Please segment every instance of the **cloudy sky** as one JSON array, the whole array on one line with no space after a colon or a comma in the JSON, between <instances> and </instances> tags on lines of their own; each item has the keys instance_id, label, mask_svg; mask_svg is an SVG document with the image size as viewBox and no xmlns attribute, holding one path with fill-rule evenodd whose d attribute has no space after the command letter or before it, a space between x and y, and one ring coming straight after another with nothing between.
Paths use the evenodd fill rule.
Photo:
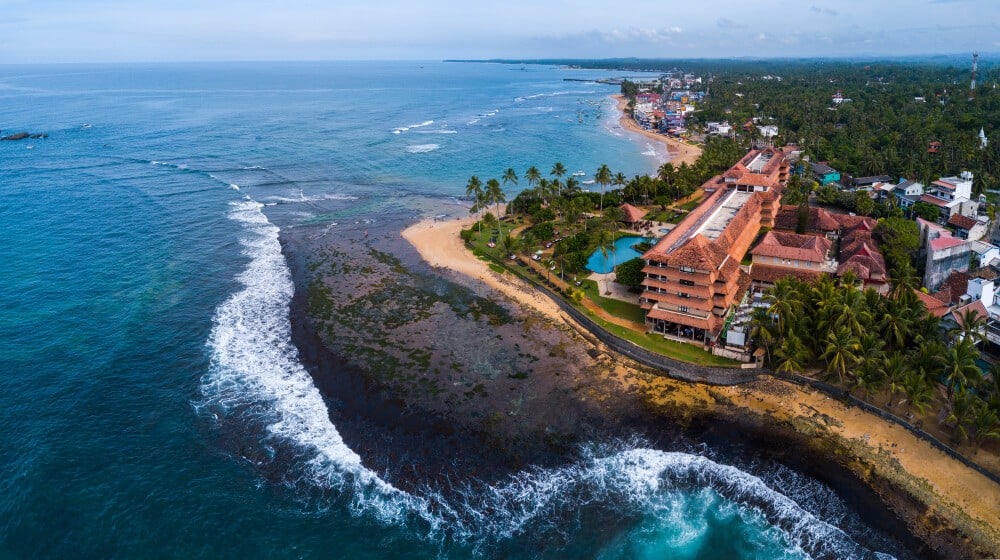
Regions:
<instances>
[{"instance_id":1,"label":"cloudy sky","mask_svg":"<svg viewBox=\"0 0 1000 560\"><path fill-rule=\"evenodd\" d=\"M389 59L594 57L842 56L929 54L1000 51L1000 0L501 0L0 0L0 63L99 61Z\"/></svg>"}]
</instances>

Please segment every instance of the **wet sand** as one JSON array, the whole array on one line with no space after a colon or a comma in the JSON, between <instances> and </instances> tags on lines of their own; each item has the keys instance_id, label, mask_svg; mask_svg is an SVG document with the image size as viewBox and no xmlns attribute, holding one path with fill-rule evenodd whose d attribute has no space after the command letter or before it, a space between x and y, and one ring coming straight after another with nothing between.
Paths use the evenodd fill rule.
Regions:
<instances>
[{"instance_id":1,"label":"wet sand","mask_svg":"<svg viewBox=\"0 0 1000 560\"><path fill-rule=\"evenodd\" d=\"M781 426L820 445L823 441L849 455L847 466L880 493L884 502L905 520L911 531L939 551L946 552L955 540L971 539L971 548L985 555L1000 555L1000 485L951 458L899 426L810 390L775 379L752 386L716 388L679 382L656 376L636 373L642 369L619 366L602 371L605 378L617 384L621 393L637 393L652 410L673 416L717 413L738 422L747 420L771 426ZM510 275L496 273L466 250L457 233L472 219L443 221L423 221L408 227L402 234L431 266L456 272L497 291L555 323L574 326L554 303Z\"/></svg>"},{"instance_id":2,"label":"wet sand","mask_svg":"<svg viewBox=\"0 0 1000 560\"><path fill-rule=\"evenodd\" d=\"M616 101L618 110L620 114L619 123L621 127L629 131L643 136L651 140L661 143L666 149L669 154L669 162L678 167L683 163L693 165L703 152L701 147L685 143L676 139L641 128L636 121L625 113L628 100L621 94L612 96Z\"/></svg>"}]
</instances>

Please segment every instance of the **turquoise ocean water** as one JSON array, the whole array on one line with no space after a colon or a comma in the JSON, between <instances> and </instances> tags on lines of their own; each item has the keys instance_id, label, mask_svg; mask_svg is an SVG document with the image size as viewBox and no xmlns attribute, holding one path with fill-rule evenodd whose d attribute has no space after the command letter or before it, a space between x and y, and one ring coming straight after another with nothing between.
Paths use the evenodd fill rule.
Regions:
<instances>
[{"instance_id":1,"label":"turquoise ocean water","mask_svg":"<svg viewBox=\"0 0 1000 560\"><path fill-rule=\"evenodd\" d=\"M875 550L906 556L895 541L866 526L846 503L825 485L779 465L726 465L717 454L596 445L562 468L526 471L504 484L467 493L462 500L398 490L345 445L290 342L287 312L293 285L278 243L278 227L374 219L399 210L458 212L467 176L498 177L504 168L549 167L556 161L591 174L602 162L629 175L654 170L663 154L617 128L608 86L562 80L612 75L554 68L429 62L0 67L0 130L46 132L50 138L0 144L0 558L190 557L401 558L429 557L732 558L872 557Z\"/></svg>"}]
</instances>

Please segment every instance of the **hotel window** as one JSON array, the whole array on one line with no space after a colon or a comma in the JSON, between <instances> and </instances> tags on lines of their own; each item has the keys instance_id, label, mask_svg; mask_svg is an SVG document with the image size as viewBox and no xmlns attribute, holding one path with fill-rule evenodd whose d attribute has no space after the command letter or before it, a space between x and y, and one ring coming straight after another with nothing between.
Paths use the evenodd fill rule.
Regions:
<instances>
[{"instance_id":1,"label":"hotel window","mask_svg":"<svg viewBox=\"0 0 1000 560\"><path fill-rule=\"evenodd\" d=\"M679 305L678 310L683 313L688 313L689 309L688 306L680 306Z\"/></svg>"},{"instance_id":2,"label":"hotel window","mask_svg":"<svg viewBox=\"0 0 1000 560\"><path fill-rule=\"evenodd\" d=\"M695 285L694 281L682 279L678 281L680 282L679 283L686 286L693 286Z\"/></svg>"},{"instance_id":3,"label":"hotel window","mask_svg":"<svg viewBox=\"0 0 1000 560\"><path fill-rule=\"evenodd\" d=\"M677 295L683 298L690 298L691 296L687 293L682 292L678 292Z\"/></svg>"},{"instance_id":4,"label":"hotel window","mask_svg":"<svg viewBox=\"0 0 1000 560\"><path fill-rule=\"evenodd\" d=\"M694 273L695 269L693 267L685 266L681 266L680 269L681 272L690 273Z\"/></svg>"}]
</instances>

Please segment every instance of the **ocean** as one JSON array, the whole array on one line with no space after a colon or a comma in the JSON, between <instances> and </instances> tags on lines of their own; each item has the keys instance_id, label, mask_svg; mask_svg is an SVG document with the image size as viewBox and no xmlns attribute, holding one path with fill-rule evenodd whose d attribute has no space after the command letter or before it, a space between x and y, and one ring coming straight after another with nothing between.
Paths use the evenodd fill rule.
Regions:
<instances>
[{"instance_id":1,"label":"ocean","mask_svg":"<svg viewBox=\"0 0 1000 560\"><path fill-rule=\"evenodd\" d=\"M405 491L345 444L291 339L288 313L294 285L277 236L282 228L370 223L401 215L466 214L461 198L468 176L499 177L505 168L548 170L555 161L590 175L603 163L628 175L652 172L664 159L661 149L620 130L610 96L615 88L586 81L619 73L534 66L428 62L0 66L0 136L23 130L50 136L0 144L0 558L218 557L327 558L719 558L908 557L905 546L865 521L855 508L826 484L788 467L737 460L716 449L655 449L640 444L595 442L558 467L528 469L504 482L470 486L463 493Z\"/></svg>"}]
</instances>

